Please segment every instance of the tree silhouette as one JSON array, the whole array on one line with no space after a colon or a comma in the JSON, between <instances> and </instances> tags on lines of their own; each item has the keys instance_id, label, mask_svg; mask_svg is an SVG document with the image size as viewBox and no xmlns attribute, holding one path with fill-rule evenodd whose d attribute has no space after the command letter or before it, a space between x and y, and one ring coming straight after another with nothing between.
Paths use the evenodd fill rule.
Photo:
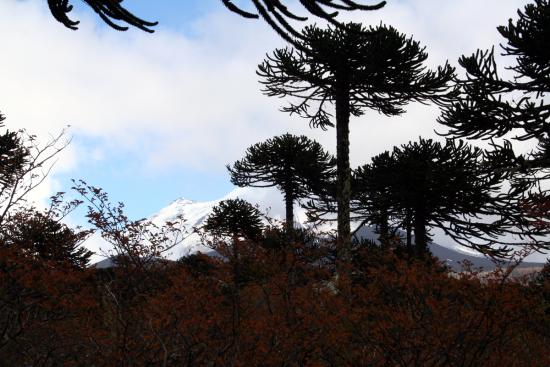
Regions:
<instances>
[{"instance_id":1,"label":"tree silhouette","mask_svg":"<svg viewBox=\"0 0 550 367\"><path fill-rule=\"evenodd\" d=\"M349 125L350 115L361 116L366 109L371 109L388 116L404 114L403 106L413 101L425 102L437 101L445 96L449 89L448 84L455 70L447 64L436 71L425 70L424 62L428 55L419 44L393 28L384 25L366 28L356 23L348 23L345 27L322 29L311 25L304 29L298 49L278 49L259 66L258 74L268 96L295 97L299 102L282 109L309 119L311 126L325 128L334 125L328 108L333 104L335 111L337 162L338 245L341 259L348 258L351 242L349 205L351 192L351 172L349 162Z\"/></svg>"},{"instance_id":2,"label":"tree silhouette","mask_svg":"<svg viewBox=\"0 0 550 367\"><path fill-rule=\"evenodd\" d=\"M83 241L89 236L90 231L75 231L47 213L43 213L29 209L16 213L2 230L2 241L4 246L14 246L21 250L28 255L36 256L43 260L59 263L65 263L77 268L82 269L86 268L93 253L82 246Z\"/></svg>"},{"instance_id":3,"label":"tree silhouette","mask_svg":"<svg viewBox=\"0 0 550 367\"><path fill-rule=\"evenodd\" d=\"M305 22L308 18L297 14L286 6L287 1L275 0L250 0L255 10L251 12L243 9L234 4L232 0L221 0L223 5L231 11L245 18L256 19L261 17L283 38L291 43L296 44L296 40L303 37L291 24L292 21ZM125 8L122 4L124 0L83 0L85 4L92 8L103 21L114 29L121 31L127 30L128 26L121 25L117 22L121 22L148 32L153 33L152 27L158 23L146 21L136 16ZM385 0L372 5L364 5L362 1L348 0L300 0L301 5L305 8L307 13L319 18L324 19L335 25L341 25L336 19L339 11L370 10L376 10L381 8L386 4ZM68 15L72 10L71 0L47 0L53 17L70 29L77 29L79 22L71 20Z\"/></svg>"},{"instance_id":4,"label":"tree silhouette","mask_svg":"<svg viewBox=\"0 0 550 367\"><path fill-rule=\"evenodd\" d=\"M546 0L535 0L533 3L526 5L524 11L518 11L519 19L515 22L510 18L508 25L496 28L508 43L501 45L503 55L515 59L515 65L506 68L514 74L509 80L501 77L495 60L494 49L483 51L479 50L471 56L462 56L458 61L466 72L466 78L457 80L460 96L445 108L438 122L450 128L447 135L453 137L490 140L494 148L493 157L495 169L505 169L523 181L530 179L531 183L536 183L543 179L550 178L550 104L545 96L550 92L550 52L547 45L550 34L550 3ZM516 155L509 139L519 141L532 141L538 143L537 148L525 155ZM503 138L503 144L496 143L493 138ZM514 136L508 136L512 131Z\"/></svg>"},{"instance_id":5,"label":"tree silhouette","mask_svg":"<svg viewBox=\"0 0 550 367\"><path fill-rule=\"evenodd\" d=\"M498 243L499 237L509 232L506 206L514 206L514 199L500 190L507 175L503 172L494 170L486 161L482 150L465 144L462 140L457 141L449 140L444 145L430 140L421 139L417 142L394 148L391 154L387 152L373 158L371 163L356 169L354 177L354 208L368 220L378 224L381 212L386 215L386 221L390 218L395 225L407 230L407 244L410 245L410 229L414 229L415 247L418 254L427 253L427 245L431 238L429 228L440 228L460 244L494 255L505 255L504 248L494 250L490 245ZM491 221L483 217L493 216Z\"/></svg>"},{"instance_id":6,"label":"tree silhouette","mask_svg":"<svg viewBox=\"0 0 550 367\"><path fill-rule=\"evenodd\" d=\"M391 230L391 223L402 220L405 217L410 217L407 208L404 213L395 209L392 204L393 194L391 186L392 181L398 173L394 171L395 166L393 158L390 153L387 151L372 158L372 163L357 168L353 173L352 184L352 212L359 214L358 218L365 222L374 224L379 235L379 240L382 245L385 245L389 239ZM405 226L407 233L407 247L410 248L411 230L411 226ZM405 223L410 223L410 221L405 221Z\"/></svg>"},{"instance_id":7,"label":"tree silhouette","mask_svg":"<svg viewBox=\"0 0 550 367\"><path fill-rule=\"evenodd\" d=\"M268 187L276 186L284 195L286 214L286 225L289 232L293 227L294 220L293 205L296 200L308 197L322 179L333 174L335 164L334 159L319 143L304 136L295 136L287 133L249 147L244 158L227 167L231 175L231 182L237 186Z\"/></svg>"},{"instance_id":8,"label":"tree silhouette","mask_svg":"<svg viewBox=\"0 0 550 367\"><path fill-rule=\"evenodd\" d=\"M48 141L42 144L38 143L36 137L23 130L12 131L6 130L0 136L0 230L11 213L21 208L29 193L44 181L53 166L56 156L68 146L69 141L65 139L64 131L53 137ZM4 116L0 115L0 128L4 128Z\"/></svg>"},{"instance_id":9,"label":"tree silhouette","mask_svg":"<svg viewBox=\"0 0 550 367\"><path fill-rule=\"evenodd\" d=\"M230 199L222 201L212 209L212 212L205 222L203 228L207 231L217 236L243 237L252 240L257 239L261 236L263 228L261 217L261 212L246 201L241 199Z\"/></svg>"},{"instance_id":10,"label":"tree silhouette","mask_svg":"<svg viewBox=\"0 0 550 367\"><path fill-rule=\"evenodd\" d=\"M16 131L12 131L6 130L0 137L0 184L3 189L3 191L12 186L19 176L23 173L25 166L28 162L30 153L27 147L25 147L21 134ZM4 127L3 122L5 121L5 117L0 114L0 128Z\"/></svg>"},{"instance_id":11,"label":"tree silhouette","mask_svg":"<svg viewBox=\"0 0 550 367\"><path fill-rule=\"evenodd\" d=\"M159 23L146 21L136 16L126 9L122 4L124 0L83 0L103 21L111 27L122 32L128 30L128 26L121 25L116 22L125 23L150 33L153 33L152 27ZM71 0L47 0L51 12L55 19L68 28L75 30L80 22L72 20L67 16L72 10Z\"/></svg>"},{"instance_id":12,"label":"tree silhouette","mask_svg":"<svg viewBox=\"0 0 550 367\"><path fill-rule=\"evenodd\" d=\"M284 39L298 48L302 47L301 40L304 41L304 35L299 32L291 25L290 21L298 21L303 22L308 20L308 17L302 16L291 10L284 4L288 1L274 0L251 0L255 8L255 12L246 11L238 7L230 0L222 0L223 4L230 10L246 18L256 19L261 17ZM339 27L344 25L336 20L339 11L350 11L359 10L368 11L381 9L386 3L386 1L381 1L372 5L364 5L363 1L347 0L301 0L300 3L306 10L306 12L316 17L326 20L332 24Z\"/></svg>"}]
</instances>

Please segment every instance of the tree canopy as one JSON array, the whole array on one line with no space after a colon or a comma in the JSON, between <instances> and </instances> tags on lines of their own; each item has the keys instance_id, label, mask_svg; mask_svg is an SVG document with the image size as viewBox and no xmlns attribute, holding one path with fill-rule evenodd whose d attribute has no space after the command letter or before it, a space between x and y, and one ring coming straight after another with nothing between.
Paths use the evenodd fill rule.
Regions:
<instances>
[{"instance_id":1,"label":"tree canopy","mask_svg":"<svg viewBox=\"0 0 550 367\"><path fill-rule=\"evenodd\" d=\"M304 136L295 136L287 133L249 147L244 158L227 167L231 175L231 182L237 186L268 187L276 186L283 194L285 199L287 227L291 229L294 222L293 205L296 200L308 197L316 188L320 181L333 175L335 163L334 159L319 143Z\"/></svg>"},{"instance_id":2,"label":"tree canopy","mask_svg":"<svg viewBox=\"0 0 550 367\"><path fill-rule=\"evenodd\" d=\"M415 247L419 254L427 252L427 244L430 240L429 228L441 228L456 241L461 244L481 249L480 240L485 239L485 244L491 244L497 240L498 236L506 233L505 206L511 204L501 192L505 176L502 172L496 172L485 164L483 150L469 146L463 141L456 141L449 140L443 145L430 139L421 139L417 142L412 142L372 158L372 162L357 169L354 175L354 209L372 222L378 224L390 220L398 227L407 230L410 242L410 228L414 229ZM486 216L497 216L491 220L487 220ZM489 253L491 249L487 246L484 251Z\"/></svg>"},{"instance_id":3,"label":"tree canopy","mask_svg":"<svg viewBox=\"0 0 550 367\"><path fill-rule=\"evenodd\" d=\"M40 259L56 263L65 263L80 269L86 268L93 253L82 246L82 242L89 236L90 232L86 231L73 230L65 224L57 220L47 213L42 213L34 210L28 209L15 214L2 230L2 246L13 246L21 250L28 255L39 257Z\"/></svg>"},{"instance_id":4,"label":"tree canopy","mask_svg":"<svg viewBox=\"0 0 550 367\"><path fill-rule=\"evenodd\" d=\"M253 240L258 238L262 235L263 226L259 210L243 199L230 199L222 201L212 209L212 212L207 219L203 227L207 231L218 236L242 237Z\"/></svg>"},{"instance_id":5,"label":"tree canopy","mask_svg":"<svg viewBox=\"0 0 550 367\"><path fill-rule=\"evenodd\" d=\"M502 55L514 60L512 66L505 68L513 74L507 79L503 78L496 62L494 49L484 51L480 50L469 56L463 56L458 60L466 73L466 77L456 81L460 94L447 106L439 119L440 123L450 128L447 135L452 137L489 140L494 148L493 155L495 169L504 169L524 181L535 175L534 183L550 177L550 105L546 97L550 91L550 49L547 42L550 37L550 3L546 0L536 0L517 13L520 18L516 21L510 19L507 25L498 27L498 31L506 40L506 44L501 45ZM516 154L511 142L511 141L533 141L537 147L528 154Z\"/></svg>"},{"instance_id":6,"label":"tree canopy","mask_svg":"<svg viewBox=\"0 0 550 367\"><path fill-rule=\"evenodd\" d=\"M324 128L336 126L337 167L338 241L341 252L340 257L345 259L351 245L350 214L349 206L351 195L351 171L349 163L349 116L361 116L367 108L389 116L404 114L404 106L412 101L424 102L445 100L449 95L449 83L455 70L447 64L434 71L426 69L424 63L428 56L419 43L399 32L393 27L384 25L367 28L357 23L349 23L342 27L331 27L324 29L313 26L306 27L302 33L303 39L298 42L301 47L277 49L259 67L257 72L268 96L291 97L298 100L283 108L285 112L295 113L309 120L311 126ZM332 106L335 110L333 121Z\"/></svg>"}]
</instances>

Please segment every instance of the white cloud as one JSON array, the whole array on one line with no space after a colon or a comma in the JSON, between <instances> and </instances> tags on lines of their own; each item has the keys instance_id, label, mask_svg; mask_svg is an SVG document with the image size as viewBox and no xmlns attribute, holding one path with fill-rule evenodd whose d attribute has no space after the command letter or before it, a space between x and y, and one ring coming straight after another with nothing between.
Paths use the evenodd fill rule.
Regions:
<instances>
[{"instance_id":1,"label":"white cloud","mask_svg":"<svg viewBox=\"0 0 550 367\"><path fill-rule=\"evenodd\" d=\"M277 111L284 101L263 96L254 71L264 55L283 43L268 26L259 21L247 21L229 12L221 4L217 11L196 21L192 38L161 27L152 35L137 31L123 33L108 29L91 28L90 13L77 16L84 21L79 32L69 31L53 20L42 0L26 1L5 0L0 3L0 31L4 36L0 61L0 108L8 117L8 126L22 126L40 135L58 131L67 124L72 125L72 134L92 137L105 142L104 146L92 148L74 147L64 153L62 166L67 170L90 159L109 159L112 150L140 153L146 152L145 170L220 167L241 157L247 146L285 131L312 136L334 153L335 131L310 130L306 122ZM487 48L501 41L495 27L506 22L525 1L509 0L398 1L393 0L381 11L351 14L350 18L374 24L384 21L411 35L427 46L432 66L448 60L454 65L459 54L472 52L478 47ZM437 108L412 105L406 115L388 119L372 112L351 121L351 156L353 165L366 163L372 155L421 136L435 136Z\"/></svg>"}]
</instances>

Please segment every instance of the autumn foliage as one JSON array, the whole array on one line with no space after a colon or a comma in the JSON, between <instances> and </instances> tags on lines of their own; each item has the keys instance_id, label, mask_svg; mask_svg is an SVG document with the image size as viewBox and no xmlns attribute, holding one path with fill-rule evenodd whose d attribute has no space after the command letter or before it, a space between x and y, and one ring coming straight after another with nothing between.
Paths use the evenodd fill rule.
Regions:
<instances>
[{"instance_id":1,"label":"autumn foliage","mask_svg":"<svg viewBox=\"0 0 550 367\"><path fill-rule=\"evenodd\" d=\"M159 262L139 269L130 263L109 269L80 269L27 254L14 248L2 248L0 254L0 354L3 365L16 366L411 366L548 366L550 362L547 346L550 339L549 277L540 276L532 280L512 278L502 270L483 276L472 270L453 274L430 259L416 260L395 255L391 250L356 249L355 263L337 277L327 259L326 247L314 241L265 247L261 242L234 240L212 244L222 256L193 255L176 262Z\"/></svg>"}]
</instances>

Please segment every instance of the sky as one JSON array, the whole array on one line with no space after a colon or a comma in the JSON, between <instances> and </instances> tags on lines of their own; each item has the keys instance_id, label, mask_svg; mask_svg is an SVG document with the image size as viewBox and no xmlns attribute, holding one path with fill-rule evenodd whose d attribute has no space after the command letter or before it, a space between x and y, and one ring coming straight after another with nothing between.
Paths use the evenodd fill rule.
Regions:
<instances>
[{"instance_id":1,"label":"sky","mask_svg":"<svg viewBox=\"0 0 550 367\"><path fill-rule=\"evenodd\" d=\"M83 5L76 6L71 16L81 21L79 31L68 30L51 18L45 0L1 0L0 7L2 46L0 60L0 111L7 116L6 125L9 129L24 128L44 140L67 127L71 143L62 153L47 181L32 195L40 203L56 191L70 191L71 179L82 179L105 190L113 201L125 202L128 216L136 219L148 216L180 197L201 201L218 199L233 190L225 165L241 158L248 146L283 133L304 134L319 141L330 152L335 152L335 130L311 129L306 121L279 111L286 101L263 95L255 70L266 54L286 45L263 21L243 19L225 9L219 0L125 0L127 7L144 19L160 21L152 35L132 28L129 32L118 32L105 26ZM455 66L460 55L492 47L502 41L495 27L504 23L528 2L517 0L389 0L385 8L375 12L350 13L341 18L375 25L381 22L392 25L422 43L429 54L428 65L433 68L448 61ZM435 122L439 112L436 107L411 104L403 116L387 118L371 112L351 121L351 164L356 166L368 163L372 156L419 137L441 139L434 133L446 131Z\"/></svg>"}]
</instances>

